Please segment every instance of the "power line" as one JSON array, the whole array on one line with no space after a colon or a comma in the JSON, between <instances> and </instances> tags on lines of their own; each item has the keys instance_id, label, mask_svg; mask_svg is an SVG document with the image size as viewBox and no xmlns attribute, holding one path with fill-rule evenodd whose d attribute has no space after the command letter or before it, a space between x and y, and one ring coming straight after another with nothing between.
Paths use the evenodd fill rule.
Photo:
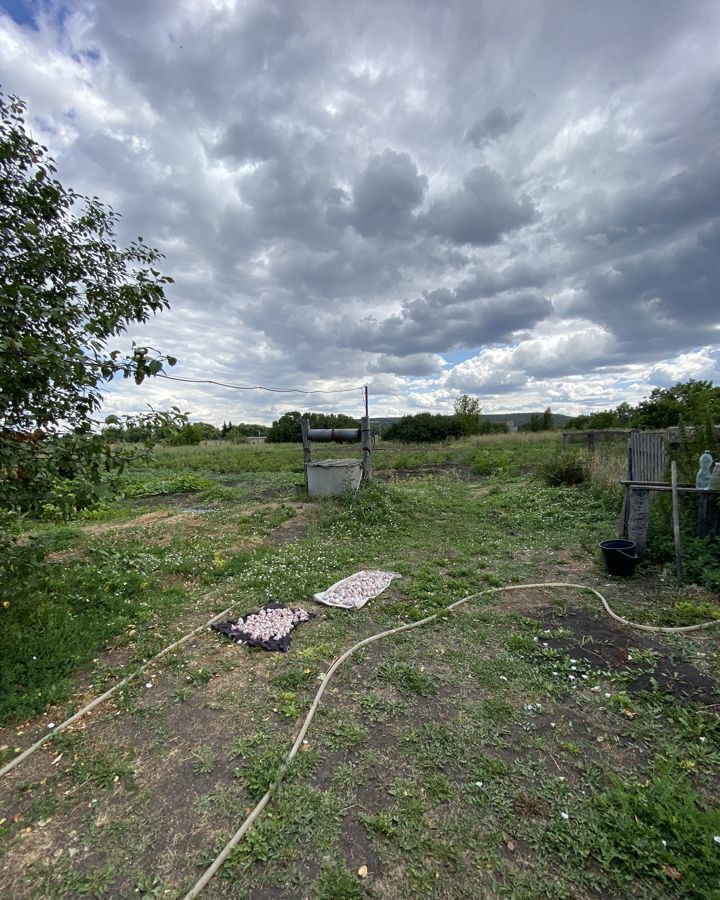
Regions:
<instances>
[{"instance_id":1,"label":"power line","mask_svg":"<svg viewBox=\"0 0 720 900\"><path fill-rule=\"evenodd\" d=\"M210 384L224 387L236 390L259 390L277 393L324 394L348 393L364 389L356 387L343 389L327 390L280 389L259 385L237 385L206 379L194 379L164 374L158 374L156 377L162 378L179 382L195 384Z\"/></svg>"}]
</instances>

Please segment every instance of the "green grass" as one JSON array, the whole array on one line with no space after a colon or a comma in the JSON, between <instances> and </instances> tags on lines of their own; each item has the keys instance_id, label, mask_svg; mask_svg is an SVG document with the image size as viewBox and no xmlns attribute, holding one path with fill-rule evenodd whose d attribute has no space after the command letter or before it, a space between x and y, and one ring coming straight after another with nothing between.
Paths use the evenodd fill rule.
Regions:
<instances>
[{"instance_id":1,"label":"green grass","mask_svg":"<svg viewBox=\"0 0 720 900\"><path fill-rule=\"evenodd\" d=\"M611 778L611 786L575 808L569 822L557 824L547 836L562 859L597 862L617 891L630 890L639 880L675 896L692 898L711 897L717 894L720 866L715 836L720 834L720 808L710 806L691 788L686 777L666 765L658 771L649 772L643 780L630 782L616 777Z\"/></svg>"},{"instance_id":2,"label":"green grass","mask_svg":"<svg viewBox=\"0 0 720 900\"><path fill-rule=\"evenodd\" d=\"M394 662L388 661L380 664L376 670L376 678L381 682L395 686L404 694L415 694L426 697L434 695L436 691L436 687L432 679L428 675L405 662Z\"/></svg>"},{"instance_id":3,"label":"green grass","mask_svg":"<svg viewBox=\"0 0 720 900\"><path fill-rule=\"evenodd\" d=\"M132 625L140 625L151 617L176 608L184 598L182 590L172 589L151 592L152 560L99 548L92 558L74 560L63 564L41 563L27 575L6 578L0 590L6 609L1 610L0 653L3 663L0 673L0 721L41 712L48 704L60 702L67 694L73 673L89 662L106 642Z\"/></svg>"},{"instance_id":4,"label":"green grass","mask_svg":"<svg viewBox=\"0 0 720 900\"><path fill-rule=\"evenodd\" d=\"M0 825L5 880L36 896L84 895L94 890L125 896L183 896L275 779L322 676L332 660L363 636L441 611L452 601L494 585L556 579L596 584L622 613L641 621L683 623L716 615L716 600L647 566L629 582L609 584L596 553L597 541L613 533L619 511L618 495L600 484L546 487L534 473L559 440L548 435L513 441L497 437L434 448L389 448L378 468L392 476L349 499L297 504L299 447L205 447L162 450L151 469L131 474L151 492L161 484L188 485L187 475L213 482L195 496L211 512L129 528L143 498L116 501L93 520L124 526L100 533L38 525L23 561L1 587L11 606L0 610L4 715L4 759L33 736L18 719L67 697L78 671L96 694L171 640L227 605L245 613L271 598L302 604L318 615L295 631L289 654L268 654L202 634L152 672L153 691L131 684L88 720L87 729L56 735L41 778L24 769L0 800L15 815ZM268 807L223 868L207 896L446 897L710 896L720 874L715 787L720 769L720 725L716 703L682 698L653 686L651 678L684 662L709 679L720 671L716 638L710 632L656 641L633 633L628 660L579 659L567 646L604 650L588 630L598 607L589 595L549 590L482 596L423 629L379 642L349 660L330 685L300 753ZM312 605L311 594L359 568L390 568L403 576L364 608L354 613ZM304 522L296 540L273 543L272 531L297 515ZM39 848L52 865L39 864L18 875L22 853ZM169 515L180 510L159 500L150 508ZM458 465L458 472L434 472L436 462ZM91 662L111 646L111 657Z\"/></svg>"},{"instance_id":5,"label":"green grass","mask_svg":"<svg viewBox=\"0 0 720 900\"><path fill-rule=\"evenodd\" d=\"M146 476L126 477L120 481L119 490L123 497L134 499L180 492L188 492L207 491L216 485L211 479L199 477L193 474L179 473L181 474L170 474L160 477Z\"/></svg>"}]
</instances>

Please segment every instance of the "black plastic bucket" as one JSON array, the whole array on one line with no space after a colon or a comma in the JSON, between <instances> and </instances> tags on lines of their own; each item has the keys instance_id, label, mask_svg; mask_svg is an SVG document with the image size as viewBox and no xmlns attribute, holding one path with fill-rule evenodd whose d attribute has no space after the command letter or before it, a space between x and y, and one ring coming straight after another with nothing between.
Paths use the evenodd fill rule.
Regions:
<instances>
[{"instance_id":1,"label":"black plastic bucket","mask_svg":"<svg viewBox=\"0 0 720 900\"><path fill-rule=\"evenodd\" d=\"M627 577L633 574L638 560L635 542L624 539L602 541L599 545L602 551L608 575Z\"/></svg>"}]
</instances>

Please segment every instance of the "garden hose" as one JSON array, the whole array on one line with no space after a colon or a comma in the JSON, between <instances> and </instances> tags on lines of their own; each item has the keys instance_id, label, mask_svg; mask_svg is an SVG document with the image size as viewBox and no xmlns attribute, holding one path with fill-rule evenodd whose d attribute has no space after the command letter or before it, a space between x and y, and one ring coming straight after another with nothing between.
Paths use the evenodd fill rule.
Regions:
<instances>
[{"instance_id":1,"label":"garden hose","mask_svg":"<svg viewBox=\"0 0 720 900\"><path fill-rule=\"evenodd\" d=\"M720 619L695 625L678 627L651 626L634 623L616 614L601 593L590 586L571 583L552 582L522 584L488 588L454 602L441 611L413 623L403 625L372 635L358 642L339 657L326 672L294 743L271 786L210 866L182 900L194 900L207 885L222 866L235 846L239 843L263 811L281 783L301 745L329 682L340 666L356 651L385 637L414 629L437 620L441 615L453 611L461 605L486 594L517 590L556 588L567 588L590 592L597 597L610 617L623 625L647 632L668 634L693 632L720 624Z\"/></svg>"},{"instance_id":2,"label":"garden hose","mask_svg":"<svg viewBox=\"0 0 720 900\"><path fill-rule=\"evenodd\" d=\"M460 599L439 612L415 622L399 626L370 636L358 642L339 657L328 669L319 688L293 745L271 786L225 847L190 891L185 896L184 900L191 900L199 894L221 867L234 847L238 844L262 812L281 783L300 747L329 681L344 661L359 649L388 636L417 628L435 621L441 616L476 598L488 594L506 591L557 588L567 588L590 592L599 599L608 615L620 624L646 632L671 634L692 632L709 628L720 623L720 619L694 625L673 627L643 625L629 621L614 612L603 595L595 589L586 585L558 582L549 582L492 587ZM57 726L0 769L0 777L6 775L48 741L103 702L165 655L231 612L231 607L221 612L205 623L163 649L140 667Z\"/></svg>"},{"instance_id":3,"label":"garden hose","mask_svg":"<svg viewBox=\"0 0 720 900\"><path fill-rule=\"evenodd\" d=\"M45 735L13 759L0 769L0 777L4 776L32 754L55 735L69 726L110 697L114 693L148 668L157 660L193 637L230 612L232 606L217 615L185 636L166 647L136 670L85 706Z\"/></svg>"}]
</instances>

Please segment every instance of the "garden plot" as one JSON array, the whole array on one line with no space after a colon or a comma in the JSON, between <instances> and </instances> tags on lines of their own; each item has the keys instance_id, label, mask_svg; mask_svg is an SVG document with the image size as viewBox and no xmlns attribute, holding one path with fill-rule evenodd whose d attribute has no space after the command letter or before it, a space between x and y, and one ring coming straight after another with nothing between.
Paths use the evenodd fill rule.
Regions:
<instances>
[{"instance_id":1,"label":"garden plot","mask_svg":"<svg viewBox=\"0 0 720 900\"><path fill-rule=\"evenodd\" d=\"M208 897L628 896L704 896L719 872L713 836L720 833L713 789L720 765L717 707L718 633L656 640L609 625L583 594L537 589L482 598L425 628L381 642L351 658L332 684L300 755L267 811L206 891ZM354 503L321 504L314 524L300 539L233 554L222 516L200 518L191 546L163 548L165 568L151 575L158 583L180 564L203 569L205 605L198 594L155 611L155 623L189 622L236 602L239 612L274 598L312 608L318 617L297 630L289 654L264 654L203 634L74 730L50 743L0 783L0 818L4 818L0 884L13 898L73 895L182 897L268 786L331 659L362 636L439 611L451 601L492 584L559 579L559 572L599 588L624 615L642 614L644 622L687 615L716 601L659 581L660 573L608 586L592 548L617 515L612 503L581 489L548 489L520 480L481 484L446 477L409 480L360 493ZM358 569L396 570L403 576L363 609L352 613L312 605L312 594ZM4 731L3 743L25 740L37 723ZM269 535L279 523L277 513L249 526ZM136 647L146 656L162 642L153 636ZM125 535L124 551L130 559L142 546ZM703 694L679 693L686 683Z\"/></svg>"}]
</instances>

